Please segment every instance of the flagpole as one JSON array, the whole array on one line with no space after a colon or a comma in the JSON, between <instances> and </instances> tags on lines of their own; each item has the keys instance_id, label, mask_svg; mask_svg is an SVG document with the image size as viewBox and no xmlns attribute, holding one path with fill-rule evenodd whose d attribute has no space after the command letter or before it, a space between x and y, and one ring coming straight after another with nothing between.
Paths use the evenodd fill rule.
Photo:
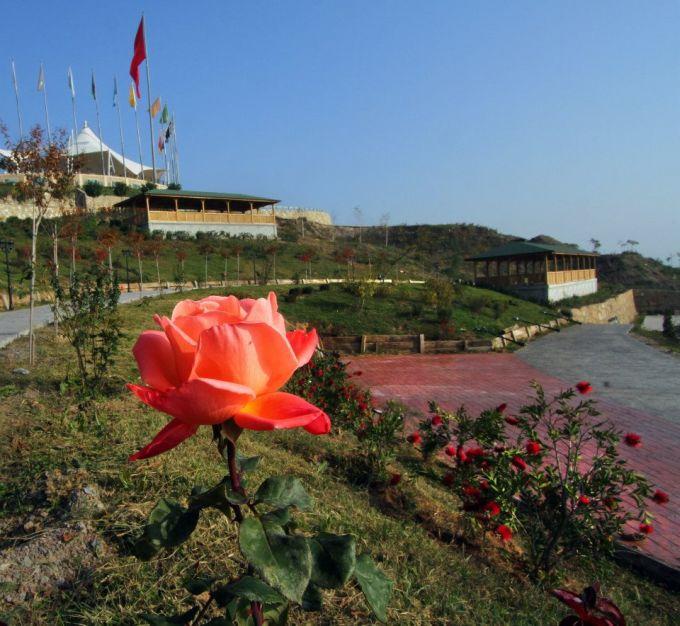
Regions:
<instances>
[{"instance_id":1,"label":"flagpole","mask_svg":"<svg viewBox=\"0 0 680 626\"><path fill-rule=\"evenodd\" d=\"M92 92L93 98L95 102L96 113L98 128L100 148L100 152L102 168L102 175L104 178L103 184L106 185L106 169L104 157L102 132L101 128L100 117L97 94L96 93L96 88L95 77L92 69Z\"/></svg>"},{"instance_id":2,"label":"flagpole","mask_svg":"<svg viewBox=\"0 0 680 626\"><path fill-rule=\"evenodd\" d=\"M151 94L150 79L149 56L146 33L146 23L143 12L142 14L143 22L143 35L146 54L146 75L147 89L148 105L149 119L150 137L151 151L153 175L153 182L156 183L157 179L155 159L155 147L153 127L153 117L151 111Z\"/></svg>"},{"instance_id":3,"label":"flagpole","mask_svg":"<svg viewBox=\"0 0 680 626\"><path fill-rule=\"evenodd\" d=\"M120 137L121 145L121 149L123 160L123 170L125 181L126 186L127 184L127 170L125 154L124 139L119 101L119 97L116 78L114 75L114 95L115 99L114 106L116 107L118 116Z\"/></svg>"},{"instance_id":4,"label":"flagpole","mask_svg":"<svg viewBox=\"0 0 680 626\"><path fill-rule=\"evenodd\" d=\"M48 138L51 144L51 131L49 118L48 105L46 86L46 77L44 71L43 65L41 62L41 74L43 81L42 87L45 111L47 132L48 132Z\"/></svg>"},{"instance_id":5,"label":"flagpole","mask_svg":"<svg viewBox=\"0 0 680 626\"><path fill-rule=\"evenodd\" d=\"M143 180L144 176L144 171L143 160L141 139L139 123L137 107L137 103L135 103L134 109L135 113L136 129L138 145L140 162L140 173L139 175Z\"/></svg>"},{"instance_id":6,"label":"flagpole","mask_svg":"<svg viewBox=\"0 0 680 626\"><path fill-rule=\"evenodd\" d=\"M20 141L24 140L23 139L23 123L20 104L18 85L14 60L12 58L11 63L13 83L15 94L17 113L19 125L20 137Z\"/></svg>"},{"instance_id":7,"label":"flagpole","mask_svg":"<svg viewBox=\"0 0 680 626\"><path fill-rule=\"evenodd\" d=\"M174 160L175 174L176 182L179 183L180 181L178 152L176 136L176 126L174 113L173 112L172 121L173 127L172 138L173 144Z\"/></svg>"},{"instance_id":8,"label":"flagpole","mask_svg":"<svg viewBox=\"0 0 680 626\"><path fill-rule=\"evenodd\" d=\"M72 100L72 111L74 126L74 141L76 153L76 156L79 156L78 138L78 129L76 112L75 91L73 81L73 76L71 68L69 66L69 84L71 92Z\"/></svg>"}]
</instances>

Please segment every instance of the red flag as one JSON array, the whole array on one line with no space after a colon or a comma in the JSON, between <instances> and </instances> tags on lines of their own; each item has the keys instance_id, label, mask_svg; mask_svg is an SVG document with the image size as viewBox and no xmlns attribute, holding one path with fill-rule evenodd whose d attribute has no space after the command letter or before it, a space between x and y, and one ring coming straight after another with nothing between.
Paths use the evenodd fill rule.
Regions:
<instances>
[{"instance_id":1,"label":"red flag","mask_svg":"<svg viewBox=\"0 0 680 626\"><path fill-rule=\"evenodd\" d=\"M158 148L160 152L163 152L165 147L165 133L161 132L159 136L158 143Z\"/></svg>"},{"instance_id":2,"label":"red flag","mask_svg":"<svg viewBox=\"0 0 680 626\"><path fill-rule=\"evenodd\" d=\"M146 58L146 50L144 34L144 17L142 16L135 38L133 56L130 67L130 75L134 81L138 100L141 97L139 86L139 66Z\"/></svg>"}]
</instances>

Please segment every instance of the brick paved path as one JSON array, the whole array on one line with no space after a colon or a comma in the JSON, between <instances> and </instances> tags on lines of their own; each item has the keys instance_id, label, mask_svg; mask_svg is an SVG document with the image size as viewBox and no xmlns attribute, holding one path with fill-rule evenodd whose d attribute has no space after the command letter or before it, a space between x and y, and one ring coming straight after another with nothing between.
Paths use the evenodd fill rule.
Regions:
<instances>
[{"instance_id":1,"label":"brick paved path","mask_svg":"<svg viewBox=\"0 0 680 626\"><path fill-rule=\"evenodd\" d=\"M443 355L365 356L352 358L349 371L362 370L362 375L354 380L370 387L377 400L398 399L414 409L426 412L428 400L435 400L445 409L454 409L463 404L475 412L507 402L510 412L517 411L531 395L530 380L538 380L550 394L573 384L578 380L564 381L541 372L513 354L490 354ZM643 446L635 450L622 445L621 453L634 467L642 472L660 488L670 494L671 501L663 507L650 502L649 508L654 517L655 532L638 546L644 553L674 568L680 568L680 430L680 424L604 398L596 388L592 395L603 414L624 432L633 431L642 435Z\"/></svg>"}]
</instances>

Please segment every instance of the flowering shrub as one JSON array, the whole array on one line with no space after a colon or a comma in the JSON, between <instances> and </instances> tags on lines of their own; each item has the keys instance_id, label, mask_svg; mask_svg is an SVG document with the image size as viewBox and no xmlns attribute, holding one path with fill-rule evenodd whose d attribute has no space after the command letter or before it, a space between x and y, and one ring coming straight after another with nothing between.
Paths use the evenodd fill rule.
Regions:
<instances>
[{"instance_id":1,"label":"flowering shrub","mask_svg":"<svg viewBox=\"0 0 680 626\"><path fill-rule=\"evenodd\" d=\"M362 389L351 382L346 364L341 361L337 353L317 351L309 363L295 372L286 387L289 391L298 395L327 412L330 413L335 427L356 432L360 424L370 421L373 410L370 391ZM355 372L353 376L360 376L362 372Z\"/></svg>"},{"instance_id":2,"label":"flowering shrub","mask_svg":"<svg viewBox=\"0 0 680 626\"><path fill-rule=\"evenodd\" d=\"M566 617L560 622L560 626L626 626L626 621L620 609L609 599L599 595L600 587L598 582L584 589L580 595L564 589L552 589L551 594L570 608L575 612Z\"/></svg>"},{"instance_id":3,"label":"flowering shrub","mask_svg":"<svg viewBox=\"0 0 680 626\"><path fill-rule=\"evenodd\" d=\"M397 446L401 443L403 426L406 410L402 404L396 401L388 401L380 410L376 410L357 425L356 434L363 452L362 456L368 467L370 477L373 481L384 482L387 478L387 466L395 458ZM392 474L390 481L393 485L399 482Z\"/></svg>"},{"instance_id":4,"label":"flowering shrub","mask_svg":"<svg viewBox=\"0 0 680 626\"><path fill-rule=\"evenodd\" d=\"M238 527L238 544L246 565L242 576L225 584L205 579L193 580L187 589L196 596L208 592L207 602L179 616L142 615L148 623L199 623L213 602L224 611L219 623L256 624L286 624L291 601L308 610L321 610L322 590L342 587L354 578L377 617L384 621L392 584L366 554L358 555L354 536L321 533L310 537L297 533L292 518L293 509L308 510L312 501L299 480L291 476L273 476L263 481L253 493L246 492L243 474L257 466L258 458L240 458L235 447L242 431L302 427L315 436L329 433L331 424L328 415L299 396L279 391L295 371L308 363L319 342L315 331L285 332L285 320L278 311L275 293L266 299L243 299L213 296L197 301L186 300L177 304L170 318L155 316L161 331L144 331L132 349L146 386L128 385L131 390L145 403L173 417L152 442L130 457L134 460L151 457L174 448L204 425L212 427L212 436L221 458L226 461L227 475L211 488L194 487L187 508L172 499L162 499L154 508L134 548L139 558L150 559L163 548L173 548L187 541L198 524L202 509L216 508Z\"/></svg>"},{"instance_id":5,"label":"flowering shrub","mask_svg":"<svg viewBox=\"0 0 680 626\"><path fill-rule=\"evenodd\" d=\"M452 487L461 498L462 509L478 523L492 530L507 542L515 532L525 540L533 575L549 571L560 561L576 554L590 555L613 549L613 540L629 520L638 518L640 533L647 534L653 531L645 505L649 499L660 505L668 501L668 495L658 490L653 494L648 480L629 468L619 454L620 434L611 426L602 421L593 401L581 398L577 401L578 392L572 388L560 393L548 402L540 385L534 384L536 394L532 403L524 406L517 416L505 415L505 404L474 417L463 407L453 414L443 411L434 404L430 406L431 418L421 423L419 433L425 458L440 450L452 459L453 469L445 474L444 483ZM641 445L640 436L629 432L622 441L633 448ZM582 396L590 392L590 384L579 383ZM623 500L629 500L631 504L622 505Z\"/></svg>"}]
</instances>

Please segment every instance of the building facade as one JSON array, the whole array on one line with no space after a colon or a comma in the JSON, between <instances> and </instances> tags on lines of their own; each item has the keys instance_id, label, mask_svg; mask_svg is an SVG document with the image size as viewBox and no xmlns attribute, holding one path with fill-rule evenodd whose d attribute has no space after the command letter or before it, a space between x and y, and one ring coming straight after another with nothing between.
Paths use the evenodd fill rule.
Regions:
<instances>
[{"instance_id":1,"label":"building facade","mask_svg":"<svg viewBox=\"0 0 680 626\"><path fill-rule=\"evenodd\" d=\"M247 195L183 190L157 189L144 192L117 203L114 208L135 225L151 232L158 231L165 233L185 232L194 235L199 232L207 232L225 234L236 236L245 234L275 238L277 234L275 206L278 200ZM270 207L269 211L261 211L266 207Z\"/></svg>"},{"instance_id":2,"label":"building facade","mask_svg":"<svg viewBox=\"0 0 680 626\"><path fill-rule=\"evenodd\" d=\"M597 292L598 287L596 261L597 255L580 249L569 244L555 243L541 243L530 241L513 241L489 250L480 255L466 259L473 264L474 282L478 285L514 293L520 297L541 302L555 302L574 296L582 296Z\"/></svg>"}]
</instances>

